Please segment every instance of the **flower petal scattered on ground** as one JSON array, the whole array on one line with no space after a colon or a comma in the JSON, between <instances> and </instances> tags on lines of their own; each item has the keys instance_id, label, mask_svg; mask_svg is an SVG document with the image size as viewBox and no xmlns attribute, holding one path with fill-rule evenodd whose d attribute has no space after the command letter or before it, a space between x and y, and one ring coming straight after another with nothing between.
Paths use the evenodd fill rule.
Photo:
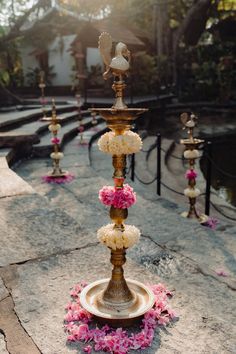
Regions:
<instances>
[{"instance_id":1,"label":"flower petal scattered on ground","mask_svg":"<svg viewBox=\"0 0 236 354\"><path fill-rule=\"evenodd\" d=\"M107 325L100 328L94 326L91 315L86 312L80 305L79 299L81 291L87 285L83 282L76 285L70 292L72 299L66 307L67 313L64 319L65 323L64 327L67 334L67 342L75 342L77 341L86 343L91 342L82 349L86 353L91 353L93 349L96 351L102 351L117 354L126 354L130 352L130 350L141 350L150 347L154 338L155 330L158 326L165 326L169 324L171 320L177 317L175 312L169 307L168 300L171 295L170 291L162 284L157 284L150 286L155 296L155 306L145 314L141 324L139 332L129 335L127 331L120 328L114 329ZM81 311L84 312L85 316L78 316ZM91 329L89 326L91 322Z\"/></svg>"}]
</instances>

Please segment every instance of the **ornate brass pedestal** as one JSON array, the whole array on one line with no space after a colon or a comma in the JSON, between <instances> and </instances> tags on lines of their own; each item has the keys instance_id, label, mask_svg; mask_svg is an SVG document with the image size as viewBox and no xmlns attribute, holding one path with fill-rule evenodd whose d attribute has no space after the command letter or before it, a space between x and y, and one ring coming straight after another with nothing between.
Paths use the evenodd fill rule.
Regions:
<instances>
[{"instance_id":1,"label":"ornate brass pedestal","mask_svg":"<svg viewBox=\"0 0 236 354\"><path fill-rule=\"evenodd\" d=\"M189 166L189 171L194 173L195 164L195 160L200 156L198 151L199 147L205 140L198 139L193 137L193 131L196 124L196 117L191 113L190 118L186 112L181 115L181 120L184 125L184 129L187 128L188 130L188 139L180 139L180 144L184 145L185 147L184 157L188 160ZM193 177L188 179L188 192L191 196L188 197L189 201L189 208L188 212L184 212L180 215L187 218L196 219L201 223L207 222L208 218L205 214L199 213L196 209L196 203L197 195L195 187L196 185L196 178L193 173Z\"/></svg>"},{"instance_id":2,"label":"ornate brass pedestal","mask_svg":"<svg viewBox=\"0 0 236 354\"><path fill-rule=\"evenodd\" d=\"M82 291L80 299L82 306L102 323L108 323L114 326L129 326L142 317L154 304L154 294L143 284L134 280L125 280L123 266L126 260L125 256L126 252L125 248L111 250L111 262L113 266L111 279L103 279L95 282L89 285ZM128 70L113 68L111 63L115 63L116 56L111 62L110 68L115 79L112 87L116 94L116 99L114 105L110 108L96 108L91 111L97 112L106 120L107 126L111 129L115 136L121 136L130 129L134 120L141 114L147 110L144 109L127 108L123 101L123 92L125 85L122 75ZM112 161L114 169L113 179L114 179L115 188L123 188L123 184L125 179L126 159L126 155L122 154L113 155ZM111 205L110 213L110 217L113 222L113 230L125 231L124 221L128 215L128 210L115 208ZM127 49L124 44L120 43L116 47L123 45L123 49ZM101 34L100 41L100 51L103 53L101 49ZM118 63L123 61L119 58ZM103 36L108 36L108 33Z\"/></svg>"}]
</instances>

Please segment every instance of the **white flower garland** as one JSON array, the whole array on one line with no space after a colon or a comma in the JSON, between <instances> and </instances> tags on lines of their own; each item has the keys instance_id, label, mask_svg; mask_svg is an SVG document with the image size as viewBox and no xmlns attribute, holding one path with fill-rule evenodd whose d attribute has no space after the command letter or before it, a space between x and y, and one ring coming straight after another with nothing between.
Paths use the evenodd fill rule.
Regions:
<instances>
[{"instance_id":1,"label":"white flower garland","mask_svg":"<svg viewBox=\"0 0 236 354\"><path fill-rule=\"evenodd\" d=\"M137 152L141 150L142 145L142 141L138 134L131 131L127 131L122 135L116 135L111 131L102 135L98 142L99 149L103 152L113 154L111 155L132 154Z\"/></svg>"},{"instance_id":2,"label":"white flower garland","mask_svg":"<svg viewBox=\"0 0 236 354\"><path fill-rule=\"evenodd\" d=\"M97 236L99 241L107 246L113 250L127 248L131 247L136 243L137 243L140 237L140 230L134 226L132 225L125 225L125 227L124 231L114 228L114 224L107 224L107 225L100 228L97 232Z\"/></svg>"},{"instance_id":3,"label":"white flower garland","mask_svg":"<svg viewBox=\"0 0 236 354\"><path fill-rule=\"evenodd\" d=\"M65 155L61 152L52 152L50 155L51 158L54 159L59 160L63 158L64 156Z\"/></svg>"},{"instance_id":4,"label":"white flower garland","mask_svg":"<svg viewBox=\"0 0 236 354\"><path fill-rule=\"evenodd\" d=\"M185 196L187 196L189 198L195 198L199 196L200 194L200 190L196 188L192 189L194 188L186 188L184 191Z\"/></svg>"},{"instance_id":5,"label":"white flower garland","mask_svg":"<svg viewBox=\"0 0 236 354\"><path fill-rule=\"evenodd\" d=\"M199 151L195 149L193 150L188 150L184 151L184 158L189 159L195 159L199 157Z\"/></svg>"},{"instance_id":6,"label":"white flower garland","mask_svg":"<svg viewBox=\"0 0 236 354\"><path fill-rule=\"evenodd\" d=\"M50 124L48 128L51 132L58 131L61 127L61 125L59 124Z\"/></svg>"}]
</instances>

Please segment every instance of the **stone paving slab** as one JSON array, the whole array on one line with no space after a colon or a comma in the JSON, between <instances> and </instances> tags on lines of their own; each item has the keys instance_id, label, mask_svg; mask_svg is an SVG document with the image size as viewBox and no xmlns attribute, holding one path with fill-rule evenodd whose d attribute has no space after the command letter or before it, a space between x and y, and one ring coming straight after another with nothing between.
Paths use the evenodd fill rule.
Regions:
<instances>
[{"instance_id":1,"label":"stone paving slab","mask_svg":"<svg viewBox=\"0 0 236 354\"><path fill-rule=\"evenodd\" d=\"M213 273L219 269L223 269L234 277L236 272L235 249L236 248L235 235L236 231L234 227L228 230L226 234L220 230L215 232L188 219L184 219L177 213L174 207L171 211L170 204L165 205L161 200L154 202L148 201L138 193L136 205L129 209L129 217L127 221L128 224L133 224L140 228L143 234L148 236L162 246L184 255L192 259L204 268ZM70 215L95 235L97 228L109 222L109 208L104 207L99 201L98 196L98 192L101 187L106 184L110 184L110 181L100 177L89 177L89 167L86 167L86 174L87 178L78 177L73 183L62 186L49 185L38 187L37 192L47 195L51 203L60 207L64 207L68 214ZM81 175L84 170L80 168Z\"/></svg>"},{"instance_id":2,"label":"stone paving slab","mask_svg":"<svg viewBox=\"0 0 236 354\"><path fill-rule=\"evenodd\" d=\"M225 231L223 226L217 231L213 231L200 225L196 222L181 217L175 204L168 203L166 200L157 197L155 202L150 201L142 197L137 185L133 184L134 189L137 193L137 203L129 211L128 224L133 224L141 229L142 233L149 237L162 246L189 257L207 271L214 275L218 269L223 269L233 278L229 280L232 286L236 288L235 276L236 272L236 262L235 258L236 246L235 236L236 232L236 228L232 226ZM53 204L65 209L69 215L70 215L95 235L98 227L110 222L109 213L109 208L104 207L98 200L98 191L104 184L112 185L112 178L108 179L96 176L94 169L87 167L84 171L84 167L79 167L77 171L78 178L72 183L61 187L50 185L40 187L35 179L35 187L39 193L46 195ZM75 157L72 153L66 161L71 164ZM79 159L86 155L86 149L80 152ZM106 161L107 170L102 174L109 176L110 172ZM104 165L101 157L100 164ZM76 171L76 167L71 171Z\"/></svg>"},{"instance_id":3,"label":"stone paving slab","mask_svg":"<svg viewBox=\"0 0 236 354\"><path fill-rule=\"evenodd\" d=\"M0 353L3 354L9 354L9 353L6 348L6 343L4 339L4 337L0 332Z\"/></svg>"},{"instance_id":4,"label":"stone paving slab","mask_svg":"<svg viewBox=\"0 0 236 354\"><path fill-rule=\"evenodd\" d=\"M170 208L164 208L158 201L155 203L148 201L139 196L137 203L130 211L129 216L129 222L141 228L143 234L148 236L159 244L193 259L200 265L209 267L213 270L224 269L230 274L235 277L236 271L236 262L235 258L236 242L235 238L236 228L233 227L225 233L221 231L214 231L191 220L182 218L175 210L171 211Z\"/></svg>"},{"instance_id":5,"label":"stone paving slab","mask_svg":"<svg viewBox=\"0 0 236 354\"><path fill-rule=\"evenodd\" d=\"M20 177L13 171L9 168L5 168L1 168L0 171L1 171L0 176L0 198L19 195L30 194L34 193L34 191L32 187Z\"/></svg>"},{"instance_id":6,"label":"stone paving slab","mask_svg":"<svg viewBox=\"0 0 236 354\"><path fill-rule=\"evenodd\" d=\"M0 266L16 263L39 257L44 257L53 254L58 253L85 246L91 243L97 242L96 235L90 233L86 230L81 228L81 225L75 220L63 211L50 205L46 198L36 195L31 195L22 197L6 198L0 200L1 213L0 220L0 233L2 236L0 252Z\"/></svg>"},{"instance_id":7,"label":"stone paving slab","mask_svg":"<svg viewBox=\"0 0 236 354\"><path fill-rule=\"evenodd\" d=\"M152 347L142 353L153 353L168 354L172 353L223 354L236 352L235 334L236 294L230 290L225 285L190 268L184 275L180 272L172 272L166 280L164 275L160 278L150 269L144 267L137 262L129 258L125 268L126 276L147 283L163 281L175 293L170 305L179 312L179 320L165 330L161 329L156 333L155 340ZM54 256L41 261L29 262L17 267L15 276L16 280L11 282L12 293L15 304L15 310L23 326L43 354L57 354L82 353L82 347L66 346L62 325L65 305L68 301L70 287L81 280L93 281L105 277L110 273L109 258L109 252L100 245L72 252L68 254ZM141 246L133 250L133 254L145 256L153 245L149 242L143 245L141 240ZM156 248L156 254L160 250Z\"/></svg>"},{"instance_id":8,"label":"stone paving slab","mask_svg":"<svg viewBox=\"0 0 236 354\"><path fill-rule=\"evenodd\" d=\"M0 302L5 298L7 297L9 293L8 292L8 291L5 286L2 279L0 277Z\"/></svg>"},{"instance_id":9,"label":"stone paving slab","mask_svg":"<svg viewBox=\"0 0 236 354\"><path fill-rule=\"evenodd\" d=\"M7 161L5 156L9 153L9 149L3 149L6 151L1 151L0 158L0 169L5 168L9 168Z\"/></svg>"}]
</instances>

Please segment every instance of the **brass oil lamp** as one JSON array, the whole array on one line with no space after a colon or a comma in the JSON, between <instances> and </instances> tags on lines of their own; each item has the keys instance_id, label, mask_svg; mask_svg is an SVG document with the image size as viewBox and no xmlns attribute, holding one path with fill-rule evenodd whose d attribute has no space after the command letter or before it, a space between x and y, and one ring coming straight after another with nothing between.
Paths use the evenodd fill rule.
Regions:
<instances>
[{"instance_id":1,"label":"brass oil lamp","mask_svg":"<svg viewBox=\"0 0 236 354\"><path fill-rule=\"evenodd\" d=\"M60 166L60 161L63 157L64 156L62 152L60 152L60 140L57 135L61 127L59 123L61 121L60 120L57 116L56 111L55 102L56 101L52 100L52 117L50 118L44 119L49 122L49 127L47 128L51 131L52 135L52 139L53 151L50 156L52 158L53 162L53 170L47 174L48 177L53 178L63 178L67 176L68 175L68 171L63 171L61 167Z\"/></svg>"},{"instance_id":2,"label":"brass oil lamp","mask_svg":"<svg viewBox=\"0 0 236 354\"><path fill-rule=\"evenodd\" d=\"M94 315L96 319L103 323L108 323L115 327L120 326L126 327L131 325L141 318L154 305L154 296L151 290L139 281L129 279L125 279L123 267L126 261L126 248L124 247L115 250L111 249L111 264L113 265L112 274L110 279L103 279L96 281L84 288L81 294L80 300L83 307L89 312ZM122 135L130 129L135 119L147 110L142 108L128 108L124 102L123 97L125 86L124 77L128 74L130 53L125 44L119 42L116 46L116 50L115 57L111 58L112 39L108 33L102 33L99 39L99 48L106 67L106 71L103 76L106 80L109 76L113 76L114 80L112 87L115 93L115 102L111 108L93 108L91 112L97 112L103 117L108 126L115 136ZM126 154L114 154L112 157L112 163L114 168L113 179L115 188L122 188L125 180L126 158ZM125 232L125 227L124 222L128 216L128 210L116 208L111 205L110 212L110 217L113 223L113 229Z\"/></svg>"},{"instance_id":3,"label":"brass oil lamp","mask_svg":"<svg viewBox=\"0 0 236 354\"><path fill-rule=\"evenodd\" d=\"M193 219L197 219L201 223L206 223L209 217L204 214L200 213L196 210L196 201L201 191L196 187L196 176L195 169L196 159L199 158L199 146L205 142L201 139L194 138L193 134L195 126L196 126L197 118L194 114L189 115L186 113L182 113L180 117L181 122L184 126L183 129L187 128L188 138L180 140L180 144L185 146L184 156L187 160L189 165L189 169L186 174L190 174L188 180L188 188L185 189L184 194L188 197L189 201L189 208L188 212L182 212L181 216Z\"/></svg>"}]
</instances>

